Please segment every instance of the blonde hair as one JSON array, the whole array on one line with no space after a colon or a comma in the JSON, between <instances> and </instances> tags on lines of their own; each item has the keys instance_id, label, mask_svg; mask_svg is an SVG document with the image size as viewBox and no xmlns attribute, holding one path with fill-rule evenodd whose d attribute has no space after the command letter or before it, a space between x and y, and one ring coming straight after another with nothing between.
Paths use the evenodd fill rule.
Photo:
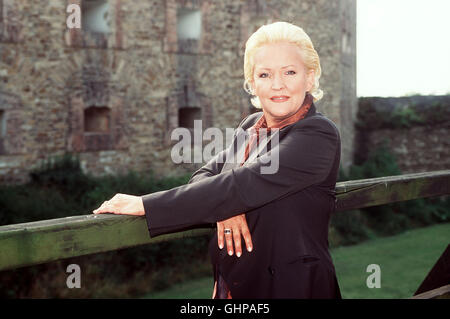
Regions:
<instances>
[{"instance_id":1,"label":"blonde hair","mask_svg":"<svg viewBox=\"0 0 450 319\"><path fill-rule=\"evenodd\" d=\"M291 43L298 45L302 54L303 62L307 69L307 71L314 70L314 82L313 87L309 93L313 96L315 102L319 100L323 97L323 91L319 87L319 81L321 74L321 69L319 56L314 47L310 38L302 28L287 22L280 22L268 24L262 26L250 36L245 45L244 64L244 90L251 95L254 95L249 83L253 79L254 65L254 55L257 49L265 44L285 41ZM258 96L251 97L251 103L257 108L262 108Z\"/></svg>"}]
</instances>

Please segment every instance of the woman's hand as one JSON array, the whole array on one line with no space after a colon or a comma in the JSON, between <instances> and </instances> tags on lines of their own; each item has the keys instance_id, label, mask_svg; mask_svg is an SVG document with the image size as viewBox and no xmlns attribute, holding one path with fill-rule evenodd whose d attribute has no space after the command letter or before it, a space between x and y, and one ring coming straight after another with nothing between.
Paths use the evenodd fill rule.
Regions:
<instances>
[{"instance_id":1,"label":"woman's hand","mask_svg":"<svg viewBox=\"0 0 450 319\"><path fill-rule=\"evenodd\" d=\"M243 237L248 251L251 252L253 248L252 245L251 234L250 234L246 220L245 214L241 214L217 223L218 245L221 250L224 246L224 234L226 242L228 254L233 256L233 240L237 257L240 257L242 253L241 240L241 233ZM225 230L231 230L231 232L225 233Z\"/></svg>"},{"instance_id":2,"label":"woman's hand","mask_svg":"<svg viewBox=\"0 0 450 319\"><path fill-rule=\"evenodd\" d=\"M116 194L113 198L108 201L106 201L97 209L92 212L95 214L108 213L119 214L134 215L138 216L145 215L145 212L142 199L140 196L129 195L125 194Z\"/></svg>"}]
</instances>

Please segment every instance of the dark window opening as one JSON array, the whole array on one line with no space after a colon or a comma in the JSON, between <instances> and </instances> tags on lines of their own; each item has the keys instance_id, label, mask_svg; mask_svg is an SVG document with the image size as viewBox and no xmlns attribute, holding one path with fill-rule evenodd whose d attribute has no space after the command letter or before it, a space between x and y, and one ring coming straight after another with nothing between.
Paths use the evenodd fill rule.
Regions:
<instances>
[{"instance_id":1,"label":"dark window opening","mask_svg":"<svg viewBox=\"0 0 450 319\"><path fill-rule=\"evenodd\" d=\"M0 137L4 137L6 132L5 113L4 110L0 110Z\"/></svg>"},{"instance_id":2,"label":"dark window opening","mask_svg":"<svg viewBox=\"0 0 450 319\"><path fill-rule=\"evenodd\" d=\"M96 107L92 106L94 107L89 107L85 109L84 114L84 131L87 133L110 133L110 109L107 107Z\"/></svg>"},{"instance_id":3,"label":"dark window opening","mask_svg":"<svg viewBox=\"0 0 450 319\"><path fill-rule=\"evenodd\" d=\"M4 110L0 110L0 154L5 154L6 152L5 148L4 147L4 138L6 134L6 127Z\"/></svg>"},{"instance_id":4,"label":"dark window opening","mask_svg":"<svg viewBox=\"0 0 450 319\"><path fill-rule=\"evenodd\" d=\"M2 33L3 29L3 0L0 0L0 34Z\"/></svg>"},{"instance_id":5,"label":"dark window opening","mask_svg":"<svg viewBox=\"0 0 450 319\"><path fill-rule=\"evenodd\" d=\"M198 107L184 107L179 109L179 126L181 127L190 128L194 128L194 120L201 120L202 116L201 115L201 109Z\"/></svg>"}]
</instances>

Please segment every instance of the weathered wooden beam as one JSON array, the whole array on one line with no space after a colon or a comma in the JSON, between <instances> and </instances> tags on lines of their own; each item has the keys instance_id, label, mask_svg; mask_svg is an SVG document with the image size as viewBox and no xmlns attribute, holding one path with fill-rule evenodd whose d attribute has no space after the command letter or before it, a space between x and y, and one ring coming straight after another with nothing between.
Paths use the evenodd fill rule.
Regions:
<instances>
[{"instance_id":1,"label":"weathered wooden beam","mask_svg":"<svg viewBox=\"0 0 450 319\"><path fill-rule=\"evenodd\" d=\"M99 215L90 214L28 223L0 226L0 270L9 269L94 253L104 252L118 249L190 236L196 236L209 233L212 229L196 229L183 232L164 235L151 239L148 234L147 225L144 217L105 214ZM336 187L338 202L338 211L360 208L425 197L444 195L450 194L450 170L359 180L338 183Z\"/></svg>"},{"instance_id":2,"label":"weathered wooden beam","mask_svg":"<svg viewBox=\"0 0 450 319\"><path fill-rule=\"evenodd\" d=\"M414 296L409 299L450 299L450 284L422 293Z\"/></svg>"},{"instance_id":3,"label":"weathered wooden beam","mask_svg":"<svg viewBox=\"0 0 450 319\"><path fill-rule=\"evenodd\" d=\"M0 270L10 269L42 263L72 257L115 250L144 244L153 243L185 237L196 236L209 233L212 229L197 229L150 238L144 216L133 216L106 214L97 215L91 214L82 216L77 216L10 225L0 226Z\"/></svg>"},{"instance_id":4,"label":"weathered wooden beam","mask_svg":"<svg viewBox=\"0 0 450 319\"><path fill-rule=\"evenodd\" d=\"M361 208L382 205L402 201L445 195L450 194L450 170L442 170L440 171L426 172L376 178L358 180L341 182L336 184L337 204L336 211L346 211Z\"/></svg>"}]
</instances>

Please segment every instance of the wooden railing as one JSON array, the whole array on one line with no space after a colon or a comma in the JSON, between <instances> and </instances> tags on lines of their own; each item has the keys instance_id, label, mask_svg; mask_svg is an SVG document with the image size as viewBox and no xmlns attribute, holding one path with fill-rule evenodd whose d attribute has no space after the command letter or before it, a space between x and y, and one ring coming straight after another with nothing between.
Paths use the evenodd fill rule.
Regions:
<instances>
[{"instance_id":1,"label":"wooden railing","mask_svg":"<svg viewBox=\"0 0 450 319\"><path fill-rule=\"evenodd\" d=\"M85 215L62 218L10 225L0 226L0 270L10 269L43 263L66 258L102 252L189 236L195 236L210 233L212 229L198 229L165 235L150 239L145 218L132 216L103 214L99 215ZM416 199L450 194L450 170L437 171L376 178L341 182L336 184L337 202L337 212Z\"/></svg>"}]
</instances>

